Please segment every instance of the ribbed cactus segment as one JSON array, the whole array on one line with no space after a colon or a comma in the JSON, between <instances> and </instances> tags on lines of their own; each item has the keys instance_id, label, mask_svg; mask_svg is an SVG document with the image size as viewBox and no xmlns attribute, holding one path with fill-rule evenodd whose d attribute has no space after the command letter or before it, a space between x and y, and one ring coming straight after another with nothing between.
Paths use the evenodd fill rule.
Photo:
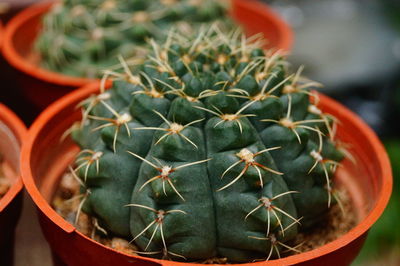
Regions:
<instances>
[{"instance_id":1,"label":"ribbed cactus segment","mask_svg":"<svg viewBox=\"0 0 400 266\"><path fill-rule=\"evenodd\" d=\"M207 171L205 141L202 130L192 126L184 126L169 122L160 126L167 131L159 131L154 134L153 144L140 170L139 177L132 197L131 224L131 231L137 242L144 250L155 251L175 259L184 257L194 259L202 259L215 256L216 236L212 193ZM151 223L155 226L148 227Z\"/></svg>"},{"instance_id":2,"label":"ribbed cactus segment","mask_svg":"<svg viewBox=\"0 0 400 266\"><path fill-rule=\"evenodd\" d=\"M160 40L166 39L166 33L171 28L175 28L189 34L204 24L219 21L227 26L232 23L227 17L227 6L220 1L207 0L84 0L63 0L55 4L43 20L43 28L36 43L36 48L41 56L43 66L47 68L67 75L92 78L102 75L102 70L107 69L118 71L118 56L128 57L141 55L145 51L146 39L153 38Z\"/></svg>"},{"instance_id":3,"label":"ribbed cactus segment","mask_svg":"<svg viewBox=\"0 0 400 266\"><path fill-rule=\"evenodd\" d=\"M130 67L122 60L126 73L109 76L116 79L108 91L102 85L100 93L83 102L83 122L73 127L72 137L83 149L77 160L77 171L86 191L82 210L97 218L99 226L110 234L120 235L133 242L141 249L140 254L167 259L195 261L217 257L224 257L233 262L266 260L280 256L283 251L297 252L287 243L295 238L298 232L317 223L338 199L333 188L332 177L343 156L335 141L335 119L318 108L318 96L309 90L318 85L301 77L301 69L291 75L282 56L277 53L261 51L263 40L255 38L247 39L238 32L225 35L215 26L193 38L171 33L169 40L163 46L152 43L153 49L143 65Z\"/></svg>"}]
</instances>

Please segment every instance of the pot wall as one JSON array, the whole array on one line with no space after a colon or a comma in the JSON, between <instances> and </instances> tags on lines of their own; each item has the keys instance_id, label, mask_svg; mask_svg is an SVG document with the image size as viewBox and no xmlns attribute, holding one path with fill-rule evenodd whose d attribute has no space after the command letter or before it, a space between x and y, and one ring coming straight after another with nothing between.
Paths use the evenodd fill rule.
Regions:
<instances>
[{"instance_id":1,"label":"pot wall","mask_svg":"<svg viewBox=\"0 0 400 266\"><path fill-rule=\"evenodd\" d=\"M4 39L4 27L1 21L0 22L0 49L1 51L3 41Z\"/></svg>"},{"instance_id":2,"label":"pot wall","mask_svg":"<svg viewBox=\"0 0 400 266\"><path fill-rule=\"evenodd\" d=\"M4 169L2 169L5 175L12 183L12 184L9 190L0 201L0 265L11 265L13 260L14 240L15 227L16 227L22 208L22 189L23 185L19 173L19 166L20 148L22 140L25 137L26 131L25 127L19 119L10 111L4 105L0 104L0 153L3 157L4 161Z\"/></svg>"},{"instance_id":3,"label":"pot wall","mask_svg":"<svg viewBox=\"0 0 400 266\"><path fill-rule=\"evenodd\" d=\"M5 38L3 50L3 54L9 64L17 70L16 83L22 91L24 95L40 109L44 108L56 99L64 95L74 89L90 82L90 80L65 76L57 73L51 72L39 67L39 55L33 52L33 47L35 39L41 28L41 18L50 8L53 3L40 3L27 8L15 16L7 25L5 32Z\"/></svg>"},{"instance_id":4,"label":"pot wall","mask_svg":"<svg viewBox=\"0 0 400 266\"><path fill-rule=\"evenodd\" d=\"M17 82L24 95L41 110L57 99L71 91L93 81L85 78L80 78L67 76L44 69L39 66L39 56L33 50L33 45L37 35L41 28L41 17L50 9L52 4L48 3L40 3L28 8L20 13L9 22L6 29L5 41L3 51L4 56L7 60L18 72ZM287 24L282 20L265 5L253 0L232 0L232 9L231 14L233 18L243 25L249 35L261 32L270 39L265 47L286 50L290 50L292 42L292 32Z\"/></svg>"}]
</instances>

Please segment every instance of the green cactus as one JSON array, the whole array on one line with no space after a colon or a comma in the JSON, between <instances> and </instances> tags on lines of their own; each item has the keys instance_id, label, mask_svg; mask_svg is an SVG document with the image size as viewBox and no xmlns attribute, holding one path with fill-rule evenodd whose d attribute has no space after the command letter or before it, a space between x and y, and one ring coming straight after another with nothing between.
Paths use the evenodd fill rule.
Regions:
<instances>
[{"instance_id":1,"label":"green cactus","mask_svg":"<svg viewBox=\"0 0 400 266\"><path fill-rule=\"evenodd\" d=\"M252 38L246 39L240 32L224 35L215 26L207 31L201 31L195 39L173 34L163 46L153 44L153 50L144 64L130 68L123 60L124 76L117 75L109 91L102 83L100 94L92 96L83 103L83 121L73 127L72 136L82 149L76 161L76 172L83 182L86 195L83 204L83 211L96 218L100 226L110 234L133 240L141 250L140 254L162 258L193 261L222 256L235 263L279 257L284 250L297 251L287 243L295 238L299 230L304 230L318 223L337 199L331 179L343 155L335 142L334 118L318 109L318 97L309 90L318 84L300 78L301 68L297 73L289 74L287 64L279 53L265 52L261 49L263 40Z\"/></svg>"},{"instance_id":2,"label":"green cactus","mask_svg":"<svg viewBox=\"0 0 400 266\"><path fill-rule=\"evenodd\" d=\"M193 30L204 24L220 20L228 27L231 22L227 16L227 8L220 1L208 0L103 0L64 0L54 5L50 12L43 18L43 28L35 44L37 50L41 56L43 67L54 71L73 76L93 78L102 75L102 70L108 68L116 70L113 66L118 65L117 56L121 55L125 58L140 55L143 47L147 38L154 38L158 40L164 40L169 28L173 27L191 34Z\"/></svg>"}]
</instances>

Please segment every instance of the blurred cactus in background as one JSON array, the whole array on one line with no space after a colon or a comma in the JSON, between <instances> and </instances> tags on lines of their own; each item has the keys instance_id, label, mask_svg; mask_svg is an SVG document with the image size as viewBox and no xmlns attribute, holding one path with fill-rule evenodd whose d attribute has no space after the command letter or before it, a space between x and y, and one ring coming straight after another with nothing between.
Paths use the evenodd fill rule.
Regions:
<instances>
[{"instance_id":1,"label":"blurred cactus in background","mask_svg":"<svg viewBox=\"0 0 400 266\"><path fill-rule=\"evenodd\" d=\"M117 56L121 54L125 59L141 53L139 48L146 44L146 39L151 38L162 40L166 38L166 33L172 27L189 34L205 23L221 21L227 25L231 23L227 15L227 6L221 1L205 0L77 0L65 0L55 4L43 20L43 28L36 44L36 49L40 52L42 64L45 68L71 76L94 78L100 76L103 69L110 68L118 62Z\"/></svg>"}]
</instances>

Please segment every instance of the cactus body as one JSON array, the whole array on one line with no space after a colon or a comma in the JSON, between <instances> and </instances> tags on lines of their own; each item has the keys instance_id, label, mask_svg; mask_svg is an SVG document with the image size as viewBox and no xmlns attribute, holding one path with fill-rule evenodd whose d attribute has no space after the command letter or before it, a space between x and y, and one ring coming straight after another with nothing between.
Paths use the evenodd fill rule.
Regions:
<instances>
[{"instance_id":1,"label":"cactus body","mask_svg":"<svg viewBox=\"0 0 400 266\"><path fill-rule=\"evenodd\" d=\"M84 102L84 116L81 126L71 134L83 150L77 160L77 172L85 184L87 194L83 210L98 219L100 225L108 232L134 241L145 255L169 259L194 261L223 256L234 262L241 262L268 259L279 256L281 252L288 249L294 251L287 243L295 238L298 232L316 224L334 202L332 176L343 155L334 144L334 119L317 108L317 100L309 90L316 84L304 81L299 73L289 74L286 63L279 54L261 51L262 41L247 40L239 34L224 35L213 28L197 35L195 39L177 35L161 46L156 45L145 64L128 69L123 77L118 76L111 89L102 91Z\"/></svg>"},{"instance_id":2,"label":"cactus body","mask_svg":"<svg viewBox=\"0 0 400 266\"><path fill-rule=\"evenodd\" d=\"M222 5L220 1L206 0L137 0L133 1L117 0L64 0L55 5L44 18L42 31L36 43L36 49L40 53L42 65L47 68L67 75L92 78L102 75L102 69L111 68L118 64L118 56L128 57L135 56L141 53L140 48L146 45L146 39L153 38L160 40L164 40L168 31L171 27L183 30L191 34L193 30L204 24L220 20L228 21L226 7Z\"/></svg>"}]
</instances>

